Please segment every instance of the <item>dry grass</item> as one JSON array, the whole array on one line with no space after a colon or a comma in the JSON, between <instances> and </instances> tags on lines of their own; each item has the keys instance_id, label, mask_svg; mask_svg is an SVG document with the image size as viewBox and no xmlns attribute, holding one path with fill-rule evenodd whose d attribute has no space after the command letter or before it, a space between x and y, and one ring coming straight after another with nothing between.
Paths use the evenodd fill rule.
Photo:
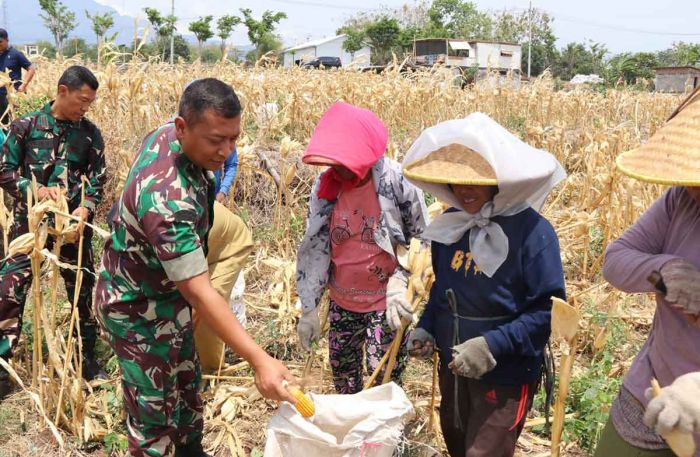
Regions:
<instances>
[{"instance_id":1,"label":"dry grass","mask_svg":"<svg viewBox=\"0 0 700 457\"><path fill-rule=\"evenodd\" d=\"M393 70L381 75L348 71L313 71L257 67L247 70L227 63L214 66L137 63L120 66L110 65L94 68L102 86L89 117L103 130L111 179L106 200L111 204L142 137L175 113L178 95L189 80L213 75L233 85L243 104L243 136L239 145L241 164L232 204L254 230L257 241L256 255L249 266L247 299L253 332L268 350L286 361L298 375L305 365L294 338L294 253L302 233L311 183L316 171L298 160L318 118L337 98L374 110L386 123L391 134L388 154L399 159L422 129L443 120L465 116L474 111L485 112L533 145L551 151L566 167L570 177L553 193L544 212L559 233L569 293L575 303L593 302L597 311L619 316L620 295L602 282L600 276L604 247L630 225L661 191L660 187L641 184L621 176L613 167L617 154L642 142L658 127L679 101L678 97L625 90L557 92L546 77L518 90L481 86L462 90L450 84L451 75L438 70L405 75ZM72 316L64 301L45 310L41 321L56 346L42 368L52 376L30 390L39 394L50 417L59 411L62 435L67 443L64 451L81 455L77 441L99 440L123 433L119 409L112 404L121 395L115 378L108 389L92 389L72 376L67 398L57 405L56 395L65 361L66 334L56 330L66 328ZM249 369L245 367L223 373L228 377L207 391L207 442L218 455L245 455L263 447L265 426L274 406L260 399L252 387ZM428 432L431 367L427 362L411 365L405 388L418 407L418 418L408 431L409 455L431 455L427 446L440 447L439 438ZM51 96L60 73L72 62L55 63L42 61L25 105L42 96ZM582 360L601 349L609 331L604 323L589 321L582 326ZM317 353L314 391L330 392L327 352L322 348ZM547 440L527 433L521 441L523 455L538 455L546 450ZM43 432L10 433L14 444ZM22 379L31 379L31 365L16 365ZM25 401L26 415L36 418L32 404ZM55 282L45 276L44 283L56 291ZM18 394L12 401L26 400L26 394Z\"/></svg>"}]
</instances>

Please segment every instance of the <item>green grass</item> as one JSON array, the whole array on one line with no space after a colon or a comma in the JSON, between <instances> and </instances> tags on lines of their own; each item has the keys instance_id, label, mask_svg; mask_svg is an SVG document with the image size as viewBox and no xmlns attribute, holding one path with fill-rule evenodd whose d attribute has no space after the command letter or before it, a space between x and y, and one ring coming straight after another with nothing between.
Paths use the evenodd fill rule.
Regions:
<instances>
[{"instance_id":1,"label":"green grass","mask_svg":"<svg viewBox=\"0 0 700 457\"><path fill-rule=\"evenodd\" d=\"M617 396L622 382L622 375L612 378L610 374L621 360L628 360L637 352L638 348L636 344L628 345L630 338L629 330L620 318L610 318L604 313L596 309L594 303L586 303L584 307L584 315L587 308L592 311L591 323L600 326L604 324L608 326L609 334L604 347L599 351L591 356L591 360L586 364L576 363L585 368L575 374L572 378L566 412L578 414L571 420L566 422L564 440L569 441L575 440L583 450L591 452L595 449L601 433L608 419L610 407Z\"/></svg>"}]
</instances>

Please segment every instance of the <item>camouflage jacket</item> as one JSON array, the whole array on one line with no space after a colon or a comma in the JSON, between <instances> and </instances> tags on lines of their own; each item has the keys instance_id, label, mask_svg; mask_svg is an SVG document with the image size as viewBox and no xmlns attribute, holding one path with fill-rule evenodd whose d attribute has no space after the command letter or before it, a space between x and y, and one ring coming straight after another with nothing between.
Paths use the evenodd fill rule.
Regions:
<instances>
[{"instance_id":1,"label":"camouflage jacket","mask_svg":"<svg viewBox=\"0 0 700 457\"><path fill-rule=\"evenodd\" d=\"M125 186L112 219L113 232L104 249L101 269L97 284L95 303L96 315L109 334L130 341L144 342L163 341L191 326L191 311L188 303L175 286L175 282L186 280L208 271L206 239L212 223L215 183L213 174L195 165L182 153L180 144L176 138L174 124L170 123L157 129L146 136L128 174Z\"/></svg>"},{"instance_id":2,"label":"camouflage jacket","mask_svg":"<svg viewBox=\"0 0 700 457\"><path fill-rule=\"evenodd\" d=\"M396 162L388 158L382 158L371 169L381 211L379 226L375 231L374 240L386 252L395 257L397 246L402 245L408 247L412 237L416 237L423 232L428 222L428 214L422 191L406 180L401 171L401 166ZM331 214L335 203L317 197L317 193L320 181L320 175L313 185L309 208L306 232L297 253L297 290L302 306L303 312L313 310L319 303L328 283L331 263L331 247L329 231Z\"/></svg>"},{"instance_id":3,"label":"camouflage jacket","mask_svg":"<svg viewBox=\"0 0 700 457\"><path fill-rule=\"evenodd\" d=\"M0 186L16 199L15 217L26 217L27 191L32 188L32 177L36 179L38 186L56 186L66 189L70 211L80 206L81 196L81 175L87 178L85 189L85 206L92 211L101 202L106 178L104 148L104 143L99 129L87 119L83 118L77 122L58 120L51 114L51 102L39 111L15 120L11 125L6 140L3 144L0 155Z\"/></svg>"}]
</instances>

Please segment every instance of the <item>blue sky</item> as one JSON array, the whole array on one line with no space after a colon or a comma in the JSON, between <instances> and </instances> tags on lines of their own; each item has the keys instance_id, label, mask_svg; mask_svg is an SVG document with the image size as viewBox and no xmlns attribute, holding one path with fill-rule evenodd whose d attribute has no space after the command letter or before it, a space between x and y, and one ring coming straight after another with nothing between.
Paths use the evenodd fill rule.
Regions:
<instances>
[{"instance_id":1,"label":"blue sky","mask_svg":"<svg viewBox=\"0 0 700 457\"><path fill-rule=\"evenodd\" d=\"M612 52L656 50L667 48L675 41L700 42L700 10L697 6L697 0L586 0L582 1L560 0L534 0L533 7L549 11L555 19L554 25L560 47L571 41L583 41L589 39L605 43ZM343 1L333 0L241 0L234 3L220 0L175 0L176 16L183 18L179 30L186 32L186 23L202 15L210 14L217 16L229 13L237 14L240 7L249 7L258 15L266 9L286 12L289 18L281 22L278 30L286 45L294 45L307 40L331 36L347 17L362 10L370 10L380 5L398 7L413 0L388 0L381 2L366 0ZM144 16L142 11L145 6L151 6L169 12L171 0L96 0L102 4L112 6L123 14ZM477 0L476 3L481 10L516 9L527 9L529 0ZM244 26L239 26L232 38L235 43L244 44L248 42ZM71 0L64 0L70 7Z\"/></svg>"}]
</instances>

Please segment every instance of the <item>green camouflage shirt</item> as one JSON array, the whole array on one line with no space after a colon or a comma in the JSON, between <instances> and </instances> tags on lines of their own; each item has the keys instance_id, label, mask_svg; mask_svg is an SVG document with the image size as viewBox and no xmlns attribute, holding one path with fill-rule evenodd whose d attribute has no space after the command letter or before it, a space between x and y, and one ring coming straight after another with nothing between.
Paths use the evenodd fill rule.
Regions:
<instances>
[{"instance_id":1,"label":"green camouflage shirt","mask_svg":"<svg viewBox=\"0 0 700 457\"><path fill-rule=\"evenodd\" d=\"M51 102L39 111L15 120L11 125L6 140L3 144L0 155L0 186L16 199L15 219L27 218L27 192L32 186L33 176L39 186L56 186L66 189L71 211L80 206L81 194L81 175L87 178L84 205L92 211L101 202L106 179L104 149L104 143L99 129L85 117L76 122L57 120L51 112Z\"/></svg>"},{"instance_id":2,"label":"green camouflage shirt","mask_svg":"<svg viewBox=\"0 0 700 457\"><path fill-rule=\"evenodd\" d=\"M213 174L195 165L182 153L180 144L176 138L174 124L168 123L146 136L132 166L112 220L113 232L104 249L101 272L97 284L95 304L98 318L110 335L133 341L151 342L165 340L191 325L191 313L188 303L175 286L175 282L192 278L208 270L206 240L212 221L215 183Z\"/></svg>"}]
</instances>

